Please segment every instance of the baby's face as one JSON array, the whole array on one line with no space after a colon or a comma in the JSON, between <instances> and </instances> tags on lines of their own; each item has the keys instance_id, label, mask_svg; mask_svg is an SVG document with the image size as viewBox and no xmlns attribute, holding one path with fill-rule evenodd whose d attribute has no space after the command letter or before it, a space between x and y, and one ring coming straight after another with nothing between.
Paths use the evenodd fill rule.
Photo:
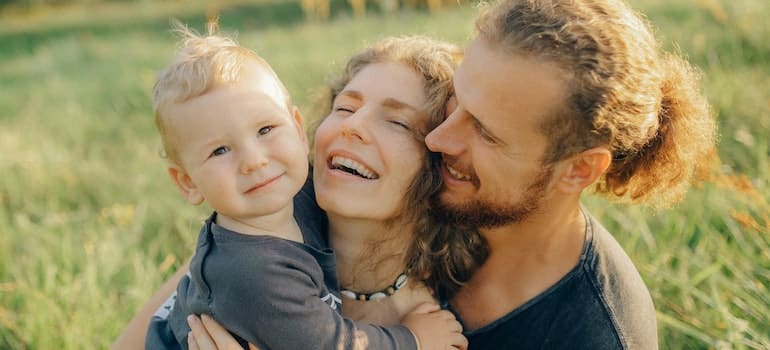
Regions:
<instances>
[{"instance_id":1,"label":"baby's face","mask_svg":"<svg viewBox=\"0 0 770 350\"><path fill-rule=\"evenodd\" d=\"M175 179L180 186L188 185L191 189L186 198L193 204L198 204L205 200L221 215L239 219L245 219L272 214L287 206L306 180L308 169L307 155L308 149L300 115L286 106L283 92L272 76L254 63L254 67L245 67L238 82L218 87L199 97L170 106L167 111L167 127L169 139L175 146L178 152L178 167L183 174Z\"/></svg>"}]
</instances>

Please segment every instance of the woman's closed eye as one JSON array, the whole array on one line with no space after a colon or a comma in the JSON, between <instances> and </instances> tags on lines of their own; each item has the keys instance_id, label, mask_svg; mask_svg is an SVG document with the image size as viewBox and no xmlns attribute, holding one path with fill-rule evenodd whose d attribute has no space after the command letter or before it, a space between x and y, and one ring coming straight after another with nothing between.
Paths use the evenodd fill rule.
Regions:
<instances>
[{"instance_id":1,"label":"woman's closed eye","mask_svg":"<svg viewBox=\"0 0 770 350\"><path fill-rule=\"evenodd\" d=\"M406 123L396 119L392 119L388 121L390 123L400 127L408 131L411 130L411 127Z\"/></svg>"},{"instance_id":2,"label":"woman's closed eye","mask_svg":"<svg viewBox=\"0 0 770 350\"><path fill-rule=\"evenodd\" d=\"M350 114L355 113L355 112L354 108L347 106L335 106L333 110L334 112L341 113Z\"/></svg>"},{"instance_id":3,"label":"woman's closed eye","mask_svg":"<svg viewBox=\"0 0 770 350\"><path fill-rule=\"evenodd\" d=\"M227 146L219 146L212 151L209 157L213 157L217 156L222 155L230 151L230 148Z\"/></svg>"}]
</instances>

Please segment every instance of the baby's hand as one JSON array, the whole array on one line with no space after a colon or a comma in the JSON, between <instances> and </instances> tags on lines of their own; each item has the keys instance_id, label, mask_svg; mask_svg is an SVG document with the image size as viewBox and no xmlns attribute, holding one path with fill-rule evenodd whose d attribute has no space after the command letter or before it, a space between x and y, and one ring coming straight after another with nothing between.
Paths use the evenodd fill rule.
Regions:
<instances>
[{"instance_id":1,"label":"baby's hand","mask_svg":"<svg viewBox=\"0 0 770 350\"><path fill-rule=\"evenodd\" d=\"M423 303L416 307L403 318L401 323L410 329L417 339L419 350L428 350L466 349L468 344L466 339L462 334L462 327L451 312L442 309L435 303Z\"/></svg>"}]
</instances>

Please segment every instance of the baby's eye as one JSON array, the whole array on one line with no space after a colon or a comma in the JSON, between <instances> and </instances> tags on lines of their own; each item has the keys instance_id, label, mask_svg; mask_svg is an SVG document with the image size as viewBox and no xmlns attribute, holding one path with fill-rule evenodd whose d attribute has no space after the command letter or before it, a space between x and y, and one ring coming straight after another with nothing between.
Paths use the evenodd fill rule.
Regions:
<instances>
[{"instance_id":1,"label":"baby's eye","mask_svg":"<svg viewBox=\"0 0 770 350\"><path fill-rule=\"evenodd\" d=\"M269 133L273 128L274 130L274 126L266 126L261 128L260 128L258 132L259 135L265 135Z\"/></svg>"},{"instance_id":2,"label":"baby's eye","mask_svg":"<svg viewBox=\"0 0 770 350\"><path fill-rule=\"evenodd\" d=\"M226 146L220 146L213 150L209 157L212 157L222 155L230 151L230 148Z\"/></svg>"}]
</instances>

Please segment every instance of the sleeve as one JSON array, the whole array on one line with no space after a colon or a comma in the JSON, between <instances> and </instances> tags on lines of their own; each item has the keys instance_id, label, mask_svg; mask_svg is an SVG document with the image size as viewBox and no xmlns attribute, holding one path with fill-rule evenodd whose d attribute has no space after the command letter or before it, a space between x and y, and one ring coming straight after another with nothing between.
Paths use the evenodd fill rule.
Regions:
<instances>
[{"instance_id":1,"label":"sleeve","mask_svg":"<svg viewBox=\"0 0 770 350\"><path fill-rule=\"evenodd\" d=\"M145 340L145 349L182 349L173 331L169 317L168 317L173 308L176 298L177 293L175 291L155 313L150 320L148 331Z\"/></svg>"},{"instance_id":2,"label":"sleeve","mask_svg":"<svg viewBox=\"0 0 770 350\"><path fill-rule=\"evenodd\" d=\"M296 247L289 247L293 250L259 247L259 253L220 265L227 268L226 273L239 275L237 279L219 275L230 281L209 279L214 297L213 304L214 316L226 329L261 348L276 349L417 349L416 340L409 329L401 325L386 327L354 322L344 318L333 309L335 303L327 304L325 300L333 299L323 283L323 273L316 260L309 254Z\"/></svg>"}]
</instances>

